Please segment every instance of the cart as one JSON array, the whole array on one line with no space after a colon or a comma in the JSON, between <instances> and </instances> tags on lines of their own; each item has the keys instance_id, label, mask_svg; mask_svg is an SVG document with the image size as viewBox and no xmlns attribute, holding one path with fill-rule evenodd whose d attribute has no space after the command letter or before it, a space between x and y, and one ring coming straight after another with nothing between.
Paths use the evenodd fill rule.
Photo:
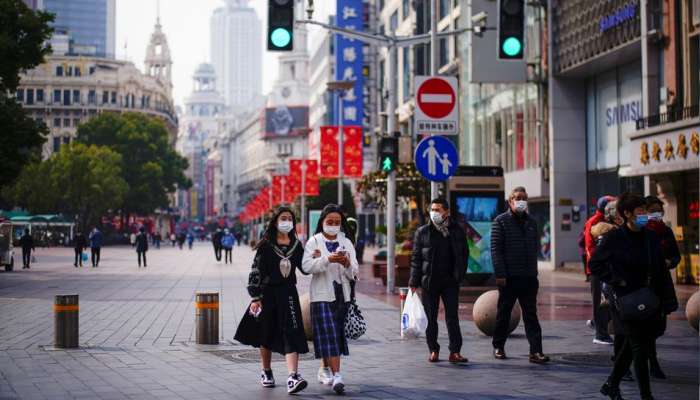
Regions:
<instances>
[{"instance_id":1,"label":"cart","mask_svg":"<svg viewBox=\"0 0 700 400\"><path fill-rule=\"evenodd\" d=\"M10 222L2 222L0 225L0 267L4 266L6 271L12 271L14 267L14 250L13 246L12 225Z\"/></svg>"}]
</instances>

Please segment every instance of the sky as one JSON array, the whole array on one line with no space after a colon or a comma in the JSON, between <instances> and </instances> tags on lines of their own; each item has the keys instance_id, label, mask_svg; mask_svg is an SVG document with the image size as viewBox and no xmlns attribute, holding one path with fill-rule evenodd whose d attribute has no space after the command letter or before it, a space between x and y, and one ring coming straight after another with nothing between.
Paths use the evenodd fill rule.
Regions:
<instances>
[{"instance_id":1,"label":"sky","mask_svg":"<svg viewBox=\"0 0 700 400\"><path fill-rule=\"evenodd\" d=\"M174 100L176 105L182 105L184 98L188 96L192 88L191 77L197 65L210 61L209 52L210 31L209 22L213 10L224 5L224 0L160 0L160 17L162 28L167 37L173 61L172 71ZM158 9L157 0L116 0L116 48L117 58L130 60L143 71L143 61L150 36L153 31ZM273 53L263 51L263 91L267 94L277 74L277 56ZM263 35L260 46L264 46L263 42L266 22L267 0L251 0L250 5L254 7L263 25Z\"/></svg>"}]
</instances>

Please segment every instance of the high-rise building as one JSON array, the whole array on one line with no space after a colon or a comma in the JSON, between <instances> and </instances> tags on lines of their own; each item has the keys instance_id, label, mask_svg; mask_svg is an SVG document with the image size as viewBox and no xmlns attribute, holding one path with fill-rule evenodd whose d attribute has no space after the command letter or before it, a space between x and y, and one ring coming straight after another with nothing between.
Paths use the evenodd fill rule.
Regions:
<instances>
[{"instance_id":1,"label":"high-rise building","mask_svg":"<svg viewBox=\"0 0 700 400\"><path fill-rule=\"evenodd\" d=\"M226 0L226 5L215 10L211 18L211 39L210 46L211 61L214 66L218 77L217 84L217 90L223 95L227 105L235 112L247 106L254 98L262 93L262 24L254 9L247 5L248 0Z\"/></svg>"},{"instance_id":2,"label":"high-rise building","mask_svg":"<svg viewBox=\"0 0 700 400\"><path fill-rule=\"evenodd\" d=\"M55 30L54 39L61 43L68 42L68 48L63 47L60 55L81 55L114 58L115 50L116 0L42 0L38 1L25 1L30 7L47 11L56 15L53 24Z\"/></svg>"}]
</instances>

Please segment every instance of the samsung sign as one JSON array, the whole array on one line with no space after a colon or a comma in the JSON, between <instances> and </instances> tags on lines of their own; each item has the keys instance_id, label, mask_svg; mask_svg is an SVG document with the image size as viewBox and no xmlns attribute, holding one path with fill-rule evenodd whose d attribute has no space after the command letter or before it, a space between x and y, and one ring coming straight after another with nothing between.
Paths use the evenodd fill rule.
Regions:
<instances>
[{"instance_id":1,"label":"samsung sign","mask_svg":"<svg viewBox=\"0 0 700 400\"><path fill-rule=\"evenodd\" d=\"M622 104L618 106L606 108L605 114L606 122L606 126L609 127L630 122L634 122L638 119L642 118L642 114L641 101L637 100Z\"/></svg>"},{"instance_id":2,"label":"samsung sign","mask_svg":"<svg viewBox=\"0 0 700 400\"><path fill-rule=\"evenodd\" d=\"M605 32L627 21L632 20L636 17L637 8L637 4L633 3L629 3L611 14L604 16L600 19L599 25L599 29L601 33Z\"/></svg>"}]
</instances>

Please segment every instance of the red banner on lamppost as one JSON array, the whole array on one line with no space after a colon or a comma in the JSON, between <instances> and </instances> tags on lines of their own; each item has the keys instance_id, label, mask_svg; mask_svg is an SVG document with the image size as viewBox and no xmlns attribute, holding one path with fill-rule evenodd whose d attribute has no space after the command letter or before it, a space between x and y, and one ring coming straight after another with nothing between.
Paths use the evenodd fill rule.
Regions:
<instances>
[{"instance_id":1,"label":"red banner on lamppost","mask_svg":"<svg viewBox=\"0 0 700 400\"><path fill-rule=\"evenodd\" d=\"M319 184L318 160L308 160L292 159L289 164L290 174L288 179L292 182L294 186L293 191L294 197L301 195L302 171L302 163L306 162L305 191L304 195L311 196L318 196L320 191Z\"/></svg>"},{"instance_id":2,"label":"red banner on lamppost","mask_svg":"<svg viewBox=\"0 0 700 400\"><path fill-rule=\"evenodd\" d=\"M362 153L362 144L363 138L362 131L362 127L358 126L344 126L343 129L344 134L343 139L343 175L346 177L361 177L363 160Z\"/></svg>"},{"instance_id":3,"label":"red banner on lamppost","mask_svg":"<svg viewBox=\"0 0 700 400\"><path fill-rule=\"evenodd\" d=\"M338 159L339 154L338 147L338 127L334 126L323 126L320 128L321 132L320 161L321 167L320 176L326 178L337 178L339 174Z\"/></svg>"}]
</instances>

